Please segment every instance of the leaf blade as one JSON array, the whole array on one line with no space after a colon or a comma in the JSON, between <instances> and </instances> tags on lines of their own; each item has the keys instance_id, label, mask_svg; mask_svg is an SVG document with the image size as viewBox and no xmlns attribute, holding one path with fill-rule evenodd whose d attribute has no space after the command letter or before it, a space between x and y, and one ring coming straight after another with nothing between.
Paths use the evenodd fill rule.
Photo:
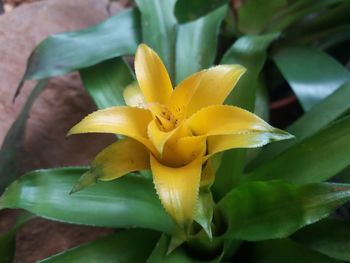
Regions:
<instances>
[{"instance_id":1,"label":"leaf blade","mask_svg":"<svg viewBox=\"0 0 350 263\"><path fill-rule=\"evenodd\" d=\"M99 109L102 109L114 106L126 106L123 96L123 91L126 86L130 84L134 81L134 77L132 72L129 67L126 63L122 58L114 58L100 63L96 65L86 68L80 70L80 74L85 88L88 92L92 98Z\"/></svg>"},{"instance_id":2,"label":"leaf blade","mask_svg":"<svg viewBox=\"0 0 350 263\"><path fill-rule=\"evenodd\" d=\"M22 109L19 115L15 121L12 125L5 138L1 147L0 154L1 158L0 159L0 193L2 193L9 184L19 176L21 163L20 165L20 145L22 142L26 125L26 121L28 117L29 112L36 98L41 92L47 84L47 80L40 80L37 84L32 91Z\"/></svg>"},{"instance_id":3,"label":"leaf blade","mask_svg":"<svg viewBox=\"0 0 350 263\"><path fill-rule=\"evenodd\" d=\"M28 62L28 66L24 78L27 79L39 79L62 75L78 69L93 65L110 58L128 54L133 54L140 40L139 23L139 15L136 9L130 9L121 12L114 16L95 26L78 31L58 34L52 36L41 42L33 52Z\"/></svg>"},{"instance_id":4,"label":"leaf blade","mask_svg":"<svg viewBox=\"0 0 350 263\"><path fill-rule=\"evenodd\" d=\"M350 150L348 146L350 142L350 117L346 117L329 126L325 129L310 137L296 144L276 157L253 170L246 179L249 180L267 180L280 179L300 184L301 183L321 182L330 178L348 166L350 162L346 156L349 156Z\"/></svg>"},{"instance_id":5,"label":"leaf blade","mask_svg":"<svg viewBox=\"0 0 350 263\"><path fill-rule=\"evenodd\" d=\"M146 260L157 240L159 234L153 231L134 229L126 230L116 233L104 238L68 250L43 260L38 261L38 263L45 263L74 262L78 263L93 262L104 262L108 263L117 262L129 262L142 263Z\"/></svg>"},{"instance_id":6,"label":"leaf blade","mask_svg":"<svg viewBox=\"0 0 350 263\"><path fill-rule=\"evenodd\" d=\"M342 260L346 261L350 259L350 226L349 222L345 221L335 220L324 220L315 224L308 226L294 234L292 237L293 240L299 243L312 249L336 259Z\"/></svg>"},{"instance_id":7,"label":"leaf blade","mask_svg":"<svg viewBox=\"0 0 350 263\"><path fill-rule=\"evenodd\" d=\"M176 27L177 22L173 13L176 0L165 0L161 1L153 0L135 0L142 15L142 29L143 41L157 52L157 53L162 59L172 80L174 80L175 53Z\"/></svg>"},{"instance_id":8,"label":"leaf blade","mask_svg":"<svg viewBox=\"0 0 350 263\"><path fill-rule=\"evenodd\" d=\"M178 30L178 34L176 46L176 84L190 75L202 69L209 68L214 63L217 47L217 38L220 26L228 7L224 6L190 23L179 25Z\"/></svg>"},{"instance_id":9,"label":"leaf blade","mask_svg":"<svg viewBox=\"0 0 350 263\"><path fill-rule=\"evenodd\" d=\"M174 226L173 222L162 207L154 189L152 182L142 177L131 174L112 182L100 182L93 186L72 195L68 194L74 184L78 179L80 175L88 170L84 168L56 168L58 169L41 170L32 172L22 177L11 185L0 199L0 208L19 208L27 210L42 217L70 223L91 225L109 227L135 227L148 228L171 233ZM129 189L134 189L131 193Z\"/></svg>"},{"instance_id":10,"label":"leaf blade","mask_svg":"<svg viewBox=\"0 0 350 263\"><path fill-rule=\"evenodd\" d=\"M286 237L302 227L317 221L327 216L338 206L350 199L350 185L322 183L301 185L295 185L279 181L273 181L269 182L255 182L242 185L234 189L229 193L218 204L218 208L228 224L228 228L223 237L254 241Z\"/></svg>"},{"instance_id":11,"label":"leaf blade","mask_svg":"<svg viewBox=\"0 0 350 263\"><path fill-rule=\"evenodd\" d=\"M299 47L287 47L277 52L273 58L277 66L297 96L302 105L303 109L307 111L311 109L315 104L328 96L344 83L350 79L350 72L334 59L325 53L315 49Z\"/></svg>"}]
</instances>

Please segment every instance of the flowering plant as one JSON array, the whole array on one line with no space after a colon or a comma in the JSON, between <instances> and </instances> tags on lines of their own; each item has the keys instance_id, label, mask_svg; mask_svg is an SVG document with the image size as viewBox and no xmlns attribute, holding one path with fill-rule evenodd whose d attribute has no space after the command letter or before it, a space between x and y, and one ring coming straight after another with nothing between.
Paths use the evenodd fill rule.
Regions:
<instances>
[{"instance_id":1,"label":"flowering plant","mask_svg":"<svg viewBox=\"0 0 350 263\"><path fill-rule=\"evenodd\" d=\"M69 167L33 171L12 182L10 176L0 184L5 190L0 199L0 208L20 208L39 216L69 223L124 229L109 236L50 257L41 262L85 262L91 259L102 262L284 262L292 252L291 262L337 262L350 259L348 224L342 215L333 211L350 199L350 186L344 176L350 163L347 157L350 152L349 86L350 72L327 53L330 47L347 43L348 35L344 30L348 25L337 24L344 8L350 8L347 1L322 1L316 4L306 0L290 1L274 0L263 6L259 0L233 1L229 6L226 1L136 0L137 7L124 11L89 29L51 36L37 47L31 56L23 79L40 79L33 95L43 88L45 79L78 70L85 87L99 108L72 127L68 134L91 133L111 133L117 135L116 141L100 152L88 167ZM292 91L299 101L304 113L284 131L267 123L269 108L275 109L286 103L285 98L269 105L268 96ZM0 239L0 243L12 242L18 229L27 220L21 220L16 227ZM122 56L134 55L135 75L126 61ZM13 254L13 249L3 249L0 260L9 260ZM0 164L1 171L11 171L10 160ZM15 127L19 127L24 118L19 118ZM4 146L1 154L9 154ZM26 114L29 107L24 107L22 114ZM283 122L276 122L276 126L283 126Z\"/></svg>"}]
</instances>

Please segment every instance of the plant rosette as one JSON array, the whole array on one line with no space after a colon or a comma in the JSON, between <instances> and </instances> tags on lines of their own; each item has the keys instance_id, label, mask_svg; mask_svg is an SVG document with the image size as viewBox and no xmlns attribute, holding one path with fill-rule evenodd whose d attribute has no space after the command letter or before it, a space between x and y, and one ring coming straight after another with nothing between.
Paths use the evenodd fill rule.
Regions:
<instances>
[{"instance_id":1,"label":"plant rosette","mask_svg":"<svg viewBox=\"0 0 350 263\"><path fill-rule=\"evenodd\" d=\"M224 101L246 70L241 65L220 65L195 73L184 80L173 89L172 83L166 69L158 55L148 45L140 44L137 50L135 60L135 70L138 84L129 85L123 93L127 106L118 106L96 111L86 117L69 131L68 135L84 133L110 133L122 135L127 137L118 140L100 152L92 163L89 171L82 175L71 192L75 192L99 180L107 181L116 179L130 172L149 169L151 170L155 188L163 207L184 233L188 234L193 220L200 224L210 237L213 205L210 189L215 177L215 170L210 159L216 154L234 148L250 148L263 146L269 142L293 138L289 133L273 127L254 114L235 106L223 105Z\"/></svg>"}]
</instances>

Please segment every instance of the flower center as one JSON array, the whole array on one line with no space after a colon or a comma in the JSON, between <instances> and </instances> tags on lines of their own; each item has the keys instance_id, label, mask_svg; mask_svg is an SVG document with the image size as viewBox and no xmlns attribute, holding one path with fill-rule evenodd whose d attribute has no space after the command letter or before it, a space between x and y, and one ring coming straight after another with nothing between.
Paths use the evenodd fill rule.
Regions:
<instances>
[{"instance_id":1,"label":"flower center","mask_svg":"<svg viewBox=\"0 0 350 263\"><path fill-rule=\"evenodd\" d=\"M158 127L161 131L168 132L174 129L178 126L178 121L169 109L164 105L157 103L152 103L148 105L148 108L152 113Z\"/></svg>"}]
</instances>

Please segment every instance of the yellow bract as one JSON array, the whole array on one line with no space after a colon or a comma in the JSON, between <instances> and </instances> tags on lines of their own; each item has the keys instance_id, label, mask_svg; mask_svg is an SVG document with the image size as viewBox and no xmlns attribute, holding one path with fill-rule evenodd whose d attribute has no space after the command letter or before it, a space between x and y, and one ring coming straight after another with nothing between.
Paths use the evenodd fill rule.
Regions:
<instances>
[{"instance_id":1,"label":"yellow bract","mask_svg":"<svg viewBox=\"0 0 350 263\"><path fill-rule=\"evenodd\" d=\"M239 80L245 70L241 65L220 65L196 73L186 79L173 89L169 76L159 56L148 46L141 44L138 48L135 59L135 70L138 83L127 87L124 92L124 99L129 106L114 107L92 113L71 129L69 134L85 133L90 132L115 133L129 137L115 143L108 147L97 156L88 174L92 175L103 180L112 180L132 171L151 168L157 193L165 209L180 226L185 227L189 225L195 216L200 186L208 188L213 183L215 172L210 157L214 154L232 148L247 148L261 146L275 140L287 139L291 137L288 133L274 128L255 115L245 110L233 106L221 105Z\"/></svg>"}]
</instances>

